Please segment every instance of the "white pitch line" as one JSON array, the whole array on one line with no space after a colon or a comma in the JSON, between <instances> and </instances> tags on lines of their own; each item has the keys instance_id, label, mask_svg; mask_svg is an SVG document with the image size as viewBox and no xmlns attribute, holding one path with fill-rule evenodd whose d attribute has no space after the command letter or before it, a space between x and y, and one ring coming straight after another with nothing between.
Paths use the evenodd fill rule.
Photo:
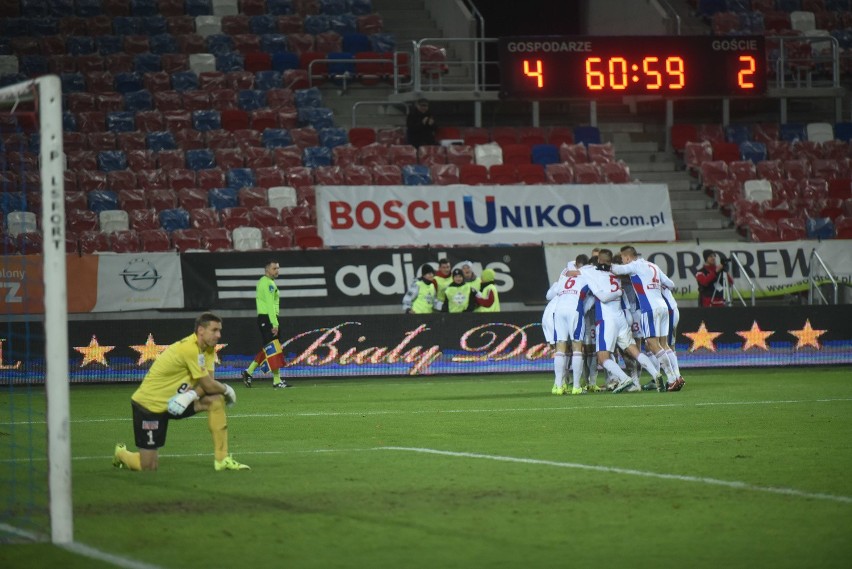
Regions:
<instances>
[{"instance_id":1,"label":"white pitch line","mask_svg":"<svg viewBox=\"0 0 852 569\"><path fill-rule=\"evenodd\" d=\"M68 544L55 544L55 545L78 555L102 561L124 569L160 569L160 567L135 560L108 553L79 542L73 542ZM4 523L0 523L0 531L18 536L31 542L48 543L49 539L46 536L18 528Z\"/></svg>"},{"instance_id":2,"label":"white pitch line","mask_svg":"<svg viewBox=\"0 0 852 569\"><path fill-rule=\"evenodd\" d=\"M388 446L390 447L377 447L377 450L385 450L420 453L465 458L471 458L513 463L538 465L577 469L608 473L629 475L669 480L674 480L726 487L735 489L830 501L839 503L852 504L852 497L846 496L821 493L813 493L785 487L768 487L758 486L739 481L730 481L704 477L660 473L630 469L574 463L515 457L464 452L447 451L425 448Z\"/></svg>"},{"instance_id":3,"label":"white pitch line","mask_svg":"<svg viewBox=\"0 0 852 569\"><path fill-rule=\"evenodd\" d=\"M604 409L656 409L699 407L764 405L843 402L852 401L852 398L831 398L827 399L803 400L774 400L727 402L662 403L658 404L614 404L587 406L567 406L545 407L465 409L429 409L407 410L388 409L338 412L328 411L284 413L228 414L229 418L266 418L311 417L362 416L387 415L445 414L513 412L570 411L580 411ZM126 422L130 417L111 417L113 418L71 420L70 423L76 424L119 422ZM21 421L17 422L0 422L0 425L27 425L46 424L46 421ZM198 415L190 419L199 419Z\"/></svg>"}]
</instances>

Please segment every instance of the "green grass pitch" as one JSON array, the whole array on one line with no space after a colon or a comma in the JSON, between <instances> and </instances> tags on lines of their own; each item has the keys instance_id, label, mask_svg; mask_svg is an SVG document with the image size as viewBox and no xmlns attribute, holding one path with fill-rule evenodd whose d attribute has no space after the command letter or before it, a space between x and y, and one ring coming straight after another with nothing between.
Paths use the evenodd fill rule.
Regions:
<instances>
[{"instance_id":1,"label":"green grass pitch","mask_svg":"<svg viewBox=\"0 0 852 569\"><path fill-rule=\"evenodd\" d=\"M111 468L112 447L117 440L132 443L129 398L135 385L75 386L71 390L75 541L143 567L424 568L654 567L724 568L745 567L849 567L852 554L852 396L849 367L690 371L683 392L551 396L552 378L545 374L295 381L292 390L272 390L268 381L257 381L250 390L235 382L239 403L229 410L230 447L235 458L252 466L252 471L214 473L211 442L204 416L171 424L157 473L137 473ZM5 568L113 566L45 544L0 545L0 566Z\"/></svg>"}]
</instances>

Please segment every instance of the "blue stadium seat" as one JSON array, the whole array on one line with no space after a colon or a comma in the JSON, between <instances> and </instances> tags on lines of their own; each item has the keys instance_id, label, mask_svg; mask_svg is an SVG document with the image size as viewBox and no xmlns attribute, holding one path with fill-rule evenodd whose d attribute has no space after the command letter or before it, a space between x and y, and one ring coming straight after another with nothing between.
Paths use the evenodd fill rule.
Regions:
<instances>
[{"instance_id":1,"label":"blue stadium seat","mask_svg":"<svg viewBox=\"0 0 852 569\"><path fill-rule=\"evenodd\" d=\"M158 6L155 0L130 0L130 12L132 16L141 17L158 15Z\"/></svg>"},{"instance_id":2,"label":"blue stadium seat","mask_svg":"<svg viewBox=\"0 0 852 569\"><path fill-rule=\"evenodd\" d=\"M233 40L230 36L223 34L212 34L206 38L207 52L216 55L222 55L233 52L234 48Z\"/></svg>"},{"instance_id":3,"label":"blue stadium seat","mask_svg":"<svg viewBox=\"0 0 852 569\"><path fill-rule=\"evenodd\" d=\"M320 14L318 15L309 15L305 16L303 25L305 33L307 33L315 35L326 32L331 30L331 21L328 15Z\"/></svg>"},{"instance_id":4,"label":"blue stadium seat","mask_svg":"<svg viewBox=\"0 0 852 569\"><path fill-rule=\"evenodd\" d=\"M341 14L345 13L347 9L347 5L346 0L320 0L320 9L321 13L326 14Z\"/></svg>"},{"instance_id":5,"label":"blue stadium seat","mask_svg":"<svg viewBox=\"0 0 852 569\"><path fill-rule=\"evenodd\" d=\"M348 143L348 134L346 129L337 127L331 127L319 130L319 139L321 146L329 148L335 148L333 147L344 145Z\"/></svg>"},{"instance_id":6,"label":"blue stadium seat","mask_svg":"<svg viewBox=\"0 0 852 569\"><path fill-rule=\"evenodd\" d=\"M259 71L255 73L255 89L263 91L270 89L283 87L282 79L282 75L280 71L270 70L266 70L264 71Z\"/></svg>"},{"instance_id":7,"label":"blue stadium seat","mask_svg":"<svg viewBox=\"0 0 852 569\"><path fill-rule=\"evenodd\" d=\"M123 39L121 36L113 35L107 35L103 36L100 36L96 38L97 51L100 55L105 56L123 52Z\"/></svg>"},{"instance_id":8,"label":"blue stadium seat","mask_svg":"<svg viewBox=\"0 0 852 569\"><path fill-rule=\"evenodd\" d=\"M238 196L239 188L235 187L227 187L225 188L213 188L208 193L208 202L210 206L218 211L227 208L238 207Z\"/></svg>"},{"instance_id":9,"label":"blue stadium seat","mask_svg":"<svg viewBox=\"0 0 852 569\"><path fill-rule=\"evenodd\" d=\"M113 34L118 36L139 35L142 33L141 28L141 21L137 18L126 16L117 16L113 18Z\"/></svg>"},{"instance_id":10,"label":"blue stadium seat","mask_svg":"<svg viewBox=\"0 0 852 569\"><path fill-rule=\"evenodd\" d=\"M328 74L336 84L341 84L355 78L355 69L354 54L346 52L332 52L327 54L326 58L332 60L340 60L338 61L330 61L328 64Z\"/></svg>"},{"instance_id":11,"label":"blue stadium seat","mask_svg":"<svg viewBox=\"0 0 852 569\"><path fill-rule=\"evenodd\" d=\"M799 11L802 9L801 4L801 0L776 0L776 9L780 11L787 12Z\"/></svg>"},{"instance_id":12,"label":"blue stadium seat","mask_svg":"<svg viewBox=\"0 0 852 569\"><path fill-rule=\"evenodd\" d=\"M0 210L5 214L14 211L24 211L26 208L26 198L24 192L5 191L0 194Z\"/></svg>"},{"instance_id":13,"label":"blue stadium seat","mask_svg":"<svg viewBox=\"0 0 852 569\"><path fill-rule=\"evenodd\" d=\"M273 70L282 72L292 69L300 69L300 60L298 54L291 52L275 52L277 53L272 53L271 64Z\"/></svg>"},{"instance_id":14,"label":"blue stadium seat","mask_svg":"<svg viewBox=\"0 0 852 569\"><path fill-rule=\"evenodd\" d=\"M168 232L171 232L177 229L188 229L190 226L190 218L189 213L186 209L180 208L173 208L169 209L164 209L159 212L159 219L161 227Z\"/></svg>"},{"instance_id":15,"label":"blue stadium seat","mask_svg":"<svg viewBox=\"0 0 852 569\"><path fill-rule=\"evenodd\" d=\"M725 127L725 135L726 141L738 144L749 141L751 138L750 127L745 124L730 124Z\"/></svg>"},{"instance_id":16,"label":"blue stadium seat","mask_svg":"<svg viewBox=\"0 0 852 569\"><path fill-rule=\"evenodd\" d=\"M552 144L539 144L531 146L531 157L532 163L543 165L560 162L559 150L557 146Z\"/></svg>"},{"instance_id":17,"label":"blue stadium seat","mask_svg":"<svg viewBox=\"0 0 852 569\"><path fill-rule=\"evenodd\" d=\"M93 190L87 193L88 209L97 213L107 210L115 210L120 209L117 193L109 190Z\"/></svg>"},{"instance_id":18,"label":"blue stadium seat","mask_svg":"<svg viewBox=\"0 0 852 569\"><path fill-rule=\"evenodd\" d=\"M403 181L405 185L431 185L432 183L430 171L429 167L425 165L406 165L402 167L402 171Z\"/></svg>"},{"instance_id":19,"label":"blue stadium seat","mask_svg":"<svg viewBox=\"0 0 852 569\"><path fill-rule=\"evenodd\" d=\"M116 112L111 112L106 114L106 127L109 132L130 132L136 130L135 119L135 113L131 111L118 111Z\"/></svg>"},{"instance_id":20,"label":"blue stadium seat","mask_svg":"<svg viewBox=\"0 0 852 569\"><path fill-rule=\"evenodd\" d=\"M162 70L161 57L158 53L141 53L134 56L134 71L141 74L152 72L157 72Z\"/></svg>"},{"instance_id":21,"label":"blue stadium seat","mask_svg":"<svg viewBox=\"0 0 852 569\"><path fill-rule=\"evenodd\" d=\"M372 45L368 36L362 33L353 32L351 33L342 33L342 47L343 51L352 53L365 52L371 51Z\"/></svg>"},{"instance_id":22,"label":"blue stadium seat","mask_svg":"<svg viewBox=\"0 0 852 569\"><path fill-rule=\"evenodd\" d=\"M48 74L50 71L49 61L47 57L43 55L22 55L19 59L19 71L30 77L34 77Z\"/></svg>"},{"instance_id":23,"label":"blue stadium seat","mask_svg":"<svg viewBox=\"0 0 852 569\"><path fill-rule=\"evenodd\" d=\"M209 15L213 15L212 0L185 0L185 13L190 16Z\"/></svg>"},{"instance_id":24,"label":"blue stadium seat","mask_svg":"<svg viewBox=\"0 0 852 569\"><path fill-rule=\"evenodd\" d=\"M257 89L247 89L238 91L238 105L240 109L247 111L251 111L266 107L266 95L264 91Z\"/></svg>"},{"instance_id":25,"label":"blue stadium seat","mask_svg":"<svg viewBox=\"0 0 852 569\"><path fill-rule=\"evenodd\" d=\"M362 15L368 15L373 12L373 8L371 0L347 0L347 12L357 16Z\"/></svg>"},{"instance_id":26,"label":"blue stadium seat","mask_svg":"<svg viewBox=\"0 0 852 569\"><path fill-rule=\"evenodd\" d=\"M157 152L164 150L177 150L177 144L172 132L168 131L156 131L146 133L146 142L148 149Z\"/></svg>"},{"instance_id":27,"label":"blue stadium seat","mask_svg":"<svg viewBox=\"0 0 852 569\"><path fill-rule=\"evenodd\" d=\"M75 15L86 18L94 17L103 14L102 5L101 0L76 0L74 4L75 6Z\"/></svg>"},{"instance_id":28,"label":"blue stadium seat","mask_svg":"<svg viewBox=\"0 0 852 569\"><path fill-rule=\"evenodd\" d=\"M298 108L298 120L301 126L312 126L314 129L319 130L326 128L334 127L333 114L332 109L321 107Z\"/></svg>"},{"instance_id":29,"label":"blue stadium seat","mask_svg":"<svg viewBox=\"0 0 852 569\"><path fill-rule=\"evenodd\" d=\"M293 0L267 0L266 4L268 13L274 15L288 15L294 13L293 4Z\"/></svg>"},{"instance_id":30,"label":"blue stadium seat","mask_svg":"<svg viewBox=\"0 0 852 569\"><path fill-rule=\"evenodd\" d=\"M277 18L272 15L256 15L249 18L249 26L251 33L258 35L267 34L272 34L277 33L278 29L277 24Z\"/></svg>"},{"instance_id":31,"label":"blue stadium seat","mask_svg":"<svg viewBox=\"0 0 852 569\"><path fill-rule=\"evenodd\" d=\"M718 12L722 12L726 10L725 0L698 0L697 11L698 15L704 17L711 17Z\"/></svg>"},{"instance_id":32,"label":"blue stadium seat","mask_svg":"<svg viewBox=\"0 0 852 569\"><path fill-rule=\"evenodd\" d=\"M244 58L241 54L235 52L220 54L216 55L216 70L225 73L235 71L240 71L244 70Z\"/></svg>"},{"instance_id":33,"label":"blue stadium seat","mask_svg":"<svg viewBox=\"0 0 852 569\"><path fill-rule=\"evenodd\" d=\"M94 39L89 36L72 36L67 38L66 43L66 50L69 55L77 56L94 53L95 49Z\"/></svg>"},{"instance_id":34,"label":"blue stadium seat","mask_svg":"<svg viewBox=\"0 0 852 569\"><path fill-rule=\"evenodd\" d=\"M388 33L374 33L369 36L371 44L371 48L370 51L381 53L389 53L395 51L396 43L394 36Z\"/></svg>"},{"instance_id":35,"label":"blue stadium seat","mask_svg":"<svg viewBox=\"0 0 852 569\"><path fill-rule=\"evenodd\" d=\"M191 71L179 71L171 74L171 81L172 89L180 92L199 89L199 82L197 74Z\"/></svg>"},{"instance_id":36,"label":"blue stadium seat","mask_svg":"<svg viewBox=\"0 0 852 569\"><path fill-rule=\"evenodd\" d=\"M760 142L745 141L740 143L740 152L742 160L750 160L756 164L759 162L767 159L767 149L765 144Z\"/></svg>"},{"instance_id":37,"label":"blue stadium seat","mask_svg":"<svg viewBox=\"0 0 852 569\"><path fill-rule=\"evenodd\" d=\"M192 112L192 117L193 129L204 132L214 130L218 130L222 128L221 123L221 117L219 111L215 110L198 110Z\"/></svg>"},{"instance_id":38,"label":"blue stadium seat","mask_svg":"<svg viewBox=\"0 0 852 569\"><path fill-rule=\"evenodd\" d=\"M97 155L97 161L98 169L105 172L120 170L124 170L128 168L126 153L120 150L109 150L107 151L100 151Z\"/></svg>"},{"instance_id":39,"label":"blue stadium seat","mask_svg":"<svg viewBox=\"0 0 852 569\"><path fill-rule=\"evenodd\" d=\"M165 33L149 36L149 45L151 53L159 54L176 53L180 52L176 39L171 34Z\"/></svg>"},{"instance_id":40,"label":"blue stadium seat","mask_svg":"<svg viewBox=\"0 0 852 569\"><path fill-rule=\"evenodd\" d=\"M849 143L848 142L852 141L852 122L839 122L834 125L835 139Z\"/></svg>"},{"instance_id":41,"label":"blue stadium seat","mask_svg":"<svg viewBox=\"0 0 852 569\"><path fill-rule=\"evenodd\" d=\"M298 109L309 107L320 107L322 104L322 95L320 90L316 86L311 88L303 89L299 89L294 92L294 99L295 105Z\"/></svg>"},{"instance_id":42,"label":"blue stadium seat","mask_svg":"<svg viewBox=\"0 0 852 569\"><path fill-rule=\"evenodd\" d=\"M262 34L260 38L260 46L262 51L272 54L287 51L287 40L285 35L277 33L270 33L266 34Z\"/></svg>"},{"instance_id":43,"label":"blue stadium seat","mask_svg":"<svg viewBox=\"0 0 852 569\"><path fill-rule=\"evenodd\" d=\"M822 218L808 218L806 221L806 230L807 238L812 239L829 239L834 238L836 234L834 224L830 217L824 217Z\"/></svg>"},{"instance_id":44,"label":"blue stadium seat","mask_svg":"<svg viewBox=\"0 0 852 569\"><path fill-rule=\"evenodd\" d=\"M314 168L321 166L330 166L332 163L332 154L331 149L323 146L319 146L317 147L308 147L303 149L303 154L302 158L304 166Z\"/></svg>"},{"instance_id":45,"label":"blue stadium seat","mask_svg":"<svg viewBox=\"0 0 852 569\"><path fill-rule=\"evenodd\" d=\"M351 14L342 14L330 16L330 23L331 31L341 34L357 32L357 17Z\"/></svg>"},{"instance_id":46,"label":"blue stadium seat","mask_svg":"<svg viewBox=\"0 0 852 569\"><path fill-rule=\"evenodd\" d=\"M140 30L142 35L153 36L168 33L168 23L164 17L156 15L140 18Z\"/></svg>"},{"instance_id":47,"label":"blue stadium seat","mask_svg":"<svg viewBox=\"0 0 852 569\"><path fill-rule=\"evenodd\" d=\"M84 76L80 73L63 73L60 75L62 90L63 93L78 92L86 92L87 88Z\"/></svg>"},{"instance_id":48,"label":"blue stadium seat","mask_svg":"<svg viewBox=\"0 0 852 569\"><path fill-rule=\"evenodd\" d=\"M780 125L779 134L780 140L791 142L807 140L806 129L805 124L793 123L784 123Z\"/></svg>"},{"instance_id":49,"label":"blue stadium seat","mask_svg":"<svg viewBox=\"0 0 852 569\"><path fill-rule=\"evenodd\" d=\"M119 93L125 94L131 92L138 91L144 89L144 84L140 74L133 72L118 72L120 73L115 73L113 77L115 90Z\"/></svg>"},{"instance_id":50,"label":"blue stadium seat","mask_svg":"<svg viewBox=\"0 0 852 569\"><path fill-rule=\"evenodd\" d=\"M199 170L212 169L217 167L214 151L209 149L192 149L190 150L186 150L185 155L186 164L187 168L197 171Z\"/></svg>"},{"instance_id":51,"label":"blue stadium seat","mask_svg":"<svg viewBox=\"0 0 852 569\"><path fill-rule=\"evenodd\" d=\"M147 90L144 89L137 91L124 94L125 110L135 112L154 109L152 94Z\"/></svg>"},{"instance_id":52,"label":"blue stadium seat","mask_svg":"<svg viewBox=\"0 0 852 569\"><path fill-rule=\"evenodd\" d=\"M601 138L599 129L597 127L589 126L579 126L574 128L574 137L575 143L582 143L588 147L589 144L601 144Z\"/></svg>"},{"instance_id":53,"label":"blue stadium seat","mask_svg":"<svg viewBox=\"0 0 852 569\"><path fill-rule=\"evenodd\" d=\"M251 187L255 186L255 178L253 168L230 168L226 174L226 185L230 188L238 189L244 187Z\"/></svg>"},{"instance_id":54,"label":"blue stadium seat","mask_svg":"<svg viewBox=\"0 0 852 569\"><path fill-rule=\"evenodd\" d=\"M275 128L266 128L262 134L262 139L263 145L267 148L272 148L291 146L293 143L292 137L287 129Z\"/></svg>"},{"instance_id":55,"label":"blue stadium seat","mask_svg":"<svg viewBox=\"0 0 852 569\"><path fill-rule=\"evenodd\" d=\"M63 130L66 131L74 132L78 130L78 127L76 117L73 112L67 111L63 111Z\"/></svg>"}]
</instances>

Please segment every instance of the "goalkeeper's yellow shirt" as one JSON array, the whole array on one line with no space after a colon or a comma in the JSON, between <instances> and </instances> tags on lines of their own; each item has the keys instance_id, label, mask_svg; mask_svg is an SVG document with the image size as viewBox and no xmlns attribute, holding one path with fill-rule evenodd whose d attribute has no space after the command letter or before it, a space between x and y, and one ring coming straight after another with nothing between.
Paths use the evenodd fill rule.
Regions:
<instances>
[{"instance_id":1,"label":"goalkeeper's yellow shirt","mask_svg":"<svg viewBox=\"0 0 852 569\"><path fill-rule=\"evenodd\" d=\"M156 360L131 398L137 403L151 412L158 413L167 411L168 401L172 396L196 385L200 379L214 372L215 351L212 347L204 351L199 349L197 335L193 333L168 347Z\"/></svg>"}]
</instances>

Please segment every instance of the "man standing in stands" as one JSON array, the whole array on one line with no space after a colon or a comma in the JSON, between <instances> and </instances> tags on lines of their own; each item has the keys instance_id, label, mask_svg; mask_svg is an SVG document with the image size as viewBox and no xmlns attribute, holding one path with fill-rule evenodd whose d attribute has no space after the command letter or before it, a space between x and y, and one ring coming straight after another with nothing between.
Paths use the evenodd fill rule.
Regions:
<instances>
[{"instance_id":1,"label":"man standing in stands","mask_svg":"<svg viewBox=\"0 0 852 569\"><path fill-rule=\"evenodd\" d=\"M473 312L500 312L500 306L499 295L494 283L495 275L493 269L485 269L482 273L480 281L480 289L475 298L476 306Z\"/></svg>"},{"instance_id":2,"label":"man standing in stands","mask_svg":"<svg viewBox=\"0 0 852 569\"><path fill-rule=\"evenodd\" d=\"M724 289L724 279L727 274L729 284L733 283L732 277L726 273L725 264L719 264L717 254L711 250L707 250L704 256L705 263L703 267L696 272L695 277L698 284L699 298L699 306L704 307L718 307L725 306Z\"/></svg>"},{"instance_id":3,"label":"man standing in stands","mask_svg":"<svg viewBox=\"0 0 852 569\"><path fill-rule=\"evenodd\" d=\"M247 369L242 372L242 378L247 388L252 386L253 372L265 361L273 376L273 388L286 388L290 386L280 377L280 369L283 365L283 355L279 339L279 319L280 302L278 286L275 281L279 273L279 262L270 259L265 266L265 273L258 281L256 287L256 299L257 321L262 339L263 346Z\"/></svg>"},{"instance_id":4,"label":"man standing in stands","mask_svg":"<svg viewBox=\"0 0 852 569\"><path fill-rule=\"evenodd\" d=\"M429 109L429 101L421 97L409 111L406 122L408 143L417 148L423 145L433 145L437 144L435 136L436 130L436 126L434 118Z\"/></svg>"},{"instance_id":5,"label":"man standing in stands","mask_svg":"<svg viewBox=\"0 0 852 569\"><path fill-rule=\"evenodd\" d=\"M427 263L421 267L421 277L413 282L404 296L402 303L403 309L407 314L430 314L434 311L437 300L437 285L435 281L435 275L432 265Z\"/></svg>"},{"instance_id":6,"label":"man standing in stands","mask_svg":"<svg viewBox=\"0 0 852 569\"><path fill-rule=\"evenodd\" d=\"M438 260L438 270L435 274L435 280L437 291L437 299L442 302L445 300L444 292L446 288L452 281L452 270L450 261L445 257Z\"/></svg>"}]
</instances>

